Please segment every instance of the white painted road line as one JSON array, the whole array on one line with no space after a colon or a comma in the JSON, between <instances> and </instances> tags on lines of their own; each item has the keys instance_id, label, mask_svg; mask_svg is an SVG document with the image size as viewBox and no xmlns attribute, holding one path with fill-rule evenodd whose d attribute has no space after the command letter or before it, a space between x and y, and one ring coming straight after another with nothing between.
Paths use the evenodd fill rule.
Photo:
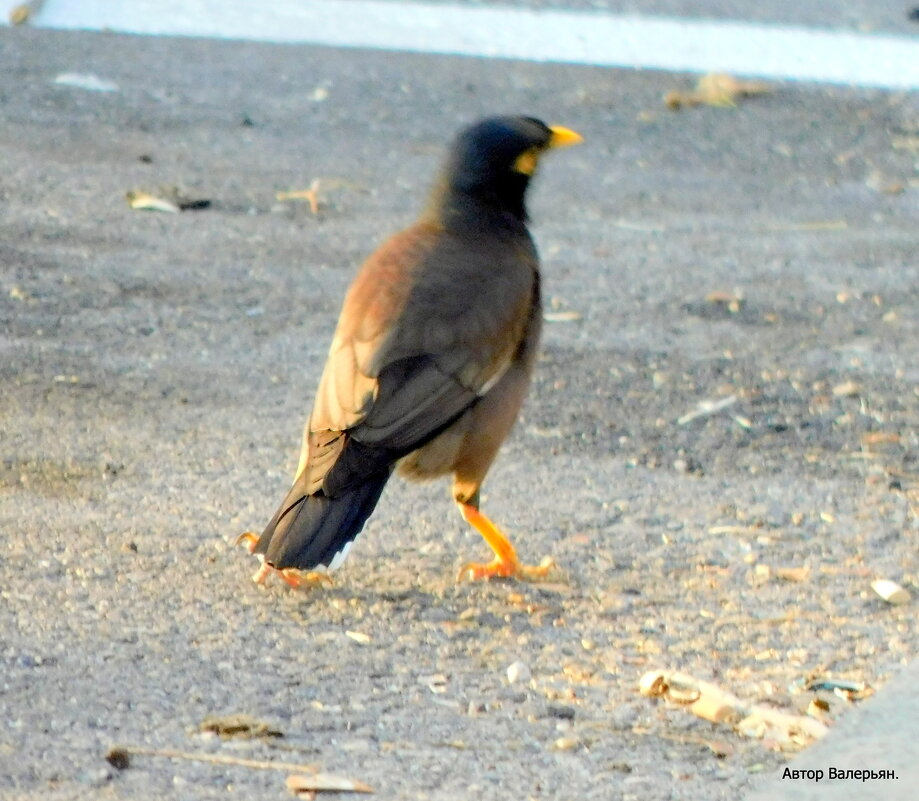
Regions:
<instances>
[{"instance_id":1,"label":"white painted road line","mask_svg":"<svg viewBox=\"0 0 919 801\"><path fill-rule=\"evenodd\" d=\"M97 30L311 44L633 68L697 72L723 71L737 75L892 89L919 89L919 38L729 22L615 15L587 12L393 2L382 0L181 0L48 0L34 23L40 27Z\"/></svg>"}]
</instances>

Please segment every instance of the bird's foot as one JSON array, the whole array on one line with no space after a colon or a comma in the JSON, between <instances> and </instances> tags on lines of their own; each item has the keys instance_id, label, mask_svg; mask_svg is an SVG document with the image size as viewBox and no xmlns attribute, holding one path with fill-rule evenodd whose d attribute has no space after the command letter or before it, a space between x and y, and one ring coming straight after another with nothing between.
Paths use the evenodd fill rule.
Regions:
<instances>
[{"instance_id":1,"label":"bird's foot","mask_svg":"<svg viewBox=\"0 0 919 801\"><path fill-rule=\"evenodd\" d=\"M270 575L275 574L294 589L305 590L324 585L329 587L334 586L334 581L328 573L317 571L307 571L291 568L277 569L264 562L252 577L252 581L260 585L264 584Z\"/></svg>"},{"instance_id":2,"label":"bird's foot","mask_svg":"<svg viewBox=\"0 0 919 801\"><path fill-rule=\"evenodd\" d=\"M262 586L270 575L276 574L292 588L306 590L320 585L335 586L332 578L327 572L315 571L306 571L295 568L278 569L264 562L252 576L252 581ZM253 532L244 532L235 541L236 546L244 546L250 554L253 553L259 539L259 535Z\"/></svg>"},{"instance_id":3,"label":"bird's foot","mask_svg":"<svg viewBox=\"0 0 919 801\"><path fill-rule=\"evenodd\" d=\"M323 585L330 587L334 586L334 581L329 573L321 571L306 571L295 568L288 568L277 571L282 579L292 588L306 590Z\"/></svg>"},{"instance_id":4,"label":"bird's foot","mask_svg":"<svg viewBox=\"0 0 919 801\"><path fill-rule=\"evenodd\" d=\"M510 560L497 557L488 563L469 563L463 566L457 577L457 582L489 579L493 577L504 578L514 578L521 581L535 582L545 580L555 568L555 561L550 557L544 557L538 565L528 565L520 563L515 558Z\"/></svg>"},{"instance_id":5,"label":"bird's foot","mask_svg":"<svg viewBox=\"0 0 919 801\"><path fill-rule=\"evenodd\" d=\"M490 519L480 512L476 506L470 503L458 502L460 511L466 521L478 531L495 554L494 559L488 563L469 563L463 566L457 577L457 581L488 579L494 577L506 577L526 581L540 581L545 579L556 565L550 557L546 557L536 566L522 564L518 559L515 549L507 538Z\"/></svg>"}]
</instances>

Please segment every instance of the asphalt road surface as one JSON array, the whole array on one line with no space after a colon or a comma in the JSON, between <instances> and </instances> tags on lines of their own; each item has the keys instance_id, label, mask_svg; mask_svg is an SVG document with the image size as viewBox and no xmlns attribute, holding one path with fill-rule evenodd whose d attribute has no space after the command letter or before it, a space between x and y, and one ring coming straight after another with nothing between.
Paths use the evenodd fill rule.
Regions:
<instances>
[{"instance_id":1,"label":"asphalt road surface","mask_svg":"<svg viewBox=\"0 0 919 801\"><path fill-rule=\"evenodd\" d=\"M661 73L258 44L0 29L0 193L0 712L0 797L12 799L284 798L284 771L260 770L241 760L298 762L368 783L385 799L736 799L758 782L779 779L790 753L637 694L638 678L653 667L679 669L754 701L800 711L811 698L799 689L812 678L843 678L880 687L918 652L914 605L887 606L868 587L873 578L890 578L916 594L919 389L916 238L919 105L915 94L794 85L724 108L666 109L661 96L695 80ZM290 480L305 419L344 288L374 243L418 212L445 143L462 124L497 110L529 113L581 131L588 143L546 159L531 201L534 233L543 255L548 319L536 382L522 418L485 486L484 509L507 528L528 560L552 555L561 573L550 585L454 584L457 567L486 553L452 508L446 485L391 485L332 588L304 594L248 582L256 564L231 544L240 532L264 525ZM175 214L129 209L125 193L176 187L211 206ZM223 738L200 730L205 718L250 715L284 737ZM55 80L65 73L96 75L115 90L93 91ZM307 188L318 178L319 212L276 193ZM103 760L113 745L136 751L123 771ZM832 720L860 703L831 698ZM703 401L720 402L720 411L694 416ZM527 669L510 683L506 668L519 660Z\"/></svg>"}]
</instances>

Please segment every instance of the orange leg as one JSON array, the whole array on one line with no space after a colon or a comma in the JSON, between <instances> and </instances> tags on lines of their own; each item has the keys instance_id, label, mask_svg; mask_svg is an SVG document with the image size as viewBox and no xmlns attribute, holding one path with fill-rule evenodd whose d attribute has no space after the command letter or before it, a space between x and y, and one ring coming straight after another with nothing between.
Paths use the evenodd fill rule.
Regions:
<instances>
[{"instance_id":1,"label":"orange leg","mask_svg":"<svg viewBox=\"0 0 919 801\"><path fill-rule=\"evenodd\" d=\"M526 581L540 580L546 577L554 565L553 560L549 557L544 558L538 567L520 564L514 547L490 519L469 503L458 502L459 509L464 519L478 531L496 555L490 563L469 563L463 566L457 577L458 582L465 579L475 580L494 577L512 577Z\"/></svg>"},{"instance_id":2,"label":"orange leg","mask_svg":"<svg viewBox=\"0 0 919 801\"><path fill-rule=\"evenodd\" d=\"M294 589L305 589L324 584L332 587L334 583L329 573L314 571L303 571L293 568L277 569L266 563L262 563L260 567L252 577L252 581L259 585L264 584L269 575L275 573ZM252 554L259 538L255 532L245 532L238 537L235 543L238 546L242 545Z\"/></svg>"}]
</instances>

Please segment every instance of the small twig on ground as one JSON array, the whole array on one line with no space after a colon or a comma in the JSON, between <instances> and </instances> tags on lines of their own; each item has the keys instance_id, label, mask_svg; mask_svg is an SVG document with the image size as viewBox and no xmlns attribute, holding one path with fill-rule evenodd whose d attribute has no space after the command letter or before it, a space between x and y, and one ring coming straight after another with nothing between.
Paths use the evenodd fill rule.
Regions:
<instances>
[{"instance_id":1,"label":"small twig on ground","mask_svg":"<svg viewBox=\"0 0 919 801\"><path fill-rule=\"evenodd\" d=\"M229 755L198 752L187 752L174 749L161 749L129 746L118 749L132 756L150 756L181 760L195 761L216 764L238 766L261 770L271 770L308 772L318 772L319 765L313 765L267 760L260 760L237 757Z\"/></svg>"}]
</instances>

